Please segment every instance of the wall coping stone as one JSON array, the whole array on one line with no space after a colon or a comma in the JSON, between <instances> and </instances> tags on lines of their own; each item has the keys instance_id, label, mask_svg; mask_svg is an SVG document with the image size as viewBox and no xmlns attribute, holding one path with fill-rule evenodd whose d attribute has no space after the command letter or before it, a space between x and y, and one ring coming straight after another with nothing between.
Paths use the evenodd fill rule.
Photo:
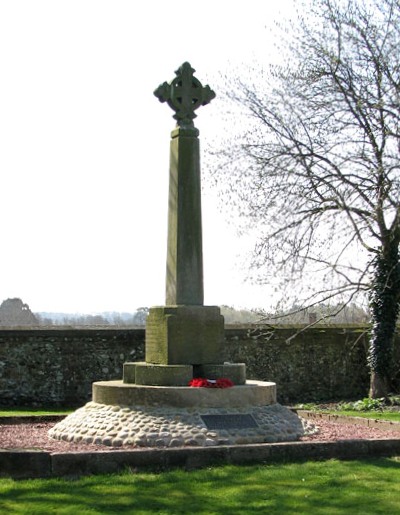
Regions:
<instances>
[{"instance_id":1,"label":"wall coping stone","mask_svg":"<svg viewBox=\"0 0 400 515\"><path fill-rule=\"evenodd\" d=\"M109 451L66 453L55 453L27 450L0 450L0 477L23 478L44 478L116 473L131 468L137 470L166 470L178 467L189 469L221 464L257 464L317 460L342 459L352 459L395 456L400 454L400 439L388 440L346 440L331 442L290 442L271 444L256 444L210 447L198 447L136 450L130 451Z\"/></svg>"}]
</instances>

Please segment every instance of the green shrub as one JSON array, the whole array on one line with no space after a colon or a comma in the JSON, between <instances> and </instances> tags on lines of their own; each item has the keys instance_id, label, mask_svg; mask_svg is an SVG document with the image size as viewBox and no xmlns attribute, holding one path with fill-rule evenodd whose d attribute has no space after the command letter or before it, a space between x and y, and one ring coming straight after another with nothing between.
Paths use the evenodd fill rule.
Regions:
<instances>
[{"instance_id":1,"label":"green shrub","mask_svg":"<svg viewBox=\"0 0 400 515\"><path fill-rule=\"evenodd\" d=\"M385 405L384 398L375 399L369 398L365 398L354 402L346 403L342 403L338 405L338 409L345 411L381 411Z\"/></svg>"}]
</instances>

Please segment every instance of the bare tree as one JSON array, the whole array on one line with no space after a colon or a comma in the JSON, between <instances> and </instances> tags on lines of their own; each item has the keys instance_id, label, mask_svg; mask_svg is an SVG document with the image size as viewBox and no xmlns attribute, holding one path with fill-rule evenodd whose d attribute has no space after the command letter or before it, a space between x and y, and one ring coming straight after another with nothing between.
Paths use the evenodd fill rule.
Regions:
<instances>
[{"instance_id":1,"label":"bare tree","mask_svg":"<svg viewBox=\"0 0 400 515\"><path fill-rule=\"evenodd\" d=\"M400 301L400 266L399 262L400 216L400 0L372 0L365 3L361 1L320 0L312 3L311 10L298 23L296 33L290 33L283 49L291 59L285 66L271 66L266 72L260 69L235 82L229 93L236 106L244 106L251 120L236 150L225 152L230 187L247 220L257 229L259 237L253 264L262 270L268 281L280 275L295 289L301 282L308 287L302 301L308 306L340 296L351 303L360 293L369 296L372 324L369 364L371 369L371 397L383 396L388 390L394 336Z\"/></svg>"}]
</instances>

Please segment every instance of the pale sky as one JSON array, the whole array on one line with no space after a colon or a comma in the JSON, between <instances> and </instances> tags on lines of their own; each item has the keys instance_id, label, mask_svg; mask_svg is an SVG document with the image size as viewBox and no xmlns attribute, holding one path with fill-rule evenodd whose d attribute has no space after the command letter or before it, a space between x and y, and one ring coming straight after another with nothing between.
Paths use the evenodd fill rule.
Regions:
<instances>
[{"instance_id":1,"label":"pale sky","mask_svg":"<svg viewBox=\"0 0 400 515\"><path fill-rule=\"evenodd\" d=\"M174 77L174 71L186 60L196 69L196 77L217 92L220 73L237 74L242 64L256 59L263 63L272 50L271 29L281 13L289 10L292 0L280 0L278 4L264 0L187 2L104 0L0 0L0 154L2 245L0 268L0 301L10 297L19 297L35 311L96 312L111 310L132 312L139 306L164 305L169 151L170 132L174 127L173 112L154 97L153 91L161 83ZM203 228L205 304L244 307L265 307L268 301L268 288L255 287L245 281L250 245L246 238L240 239L209 186L205 185L203 196ZM229 131L221 123L223 103L218 97L210 104L200 109L195 124L200 130L202 153L221 131Z\"/></svg>"}]
</instances>

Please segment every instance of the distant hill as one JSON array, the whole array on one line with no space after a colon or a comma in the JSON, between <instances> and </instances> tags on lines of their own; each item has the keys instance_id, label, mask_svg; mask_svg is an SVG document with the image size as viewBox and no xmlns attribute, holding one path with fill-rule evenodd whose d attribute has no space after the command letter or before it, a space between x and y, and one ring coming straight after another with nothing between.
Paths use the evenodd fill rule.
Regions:
<instances>
[{"instance_id":1,"label":"distant hill","mask_svg":"<svg viewBox=\"0 0 400 515\"><path fill-rule=\"evenodd\" d=\"M111 311L92 314L74 313L46 312L40 312L36 314L39 321L40 325L103 325L120 326L128 325L145 326L147 316L149 308L143 307L132 313ZM254 323L260 320L260 316L256 313L249 310L238 310L232 307L226 306L221 306L221 313L225 319L225 325L236 324Z\"/></svg>"},{"instance_id":2,"label":"distant hill","mask_svg":"<svg viewBox=\"0 0 400 515\"><path fill-rule=\"evenodd\" d=\"M58 325L81 326L135 326L144 327L149 310L147 307L140 307L132 312L125 312L109 311L89 314L83 313L41 312L33 313L28 305L19 298L10 298L3 301L0 307L0 326L47 326ZM332 323L338 324L365 323L369 321L369 313L362 307L354 304L346 305L326 306L322 304L309 309L304 309L300 306L294 306L285 312L272 314L258 312L254 310L240 309L224 305L221 306L221 314L225 317L225 325L233 325L261 323L275 325L299 324Z\"/></svg>"},{"instance_id":3,"label":"distant hill","mask_svg":"<svg viewBox=\"0 0 400 515\"><path fill-rule=\"evenodd\" d=\"M144 326L147 316L148 311L147 308L139 308L134 313L109 311L91 314L79 313L47 312L40 312L36 313L40 325L85 325L90 326L97 325L108 326L106 325L116 326L133 325Z\"/></svg>"}]
</instances>

